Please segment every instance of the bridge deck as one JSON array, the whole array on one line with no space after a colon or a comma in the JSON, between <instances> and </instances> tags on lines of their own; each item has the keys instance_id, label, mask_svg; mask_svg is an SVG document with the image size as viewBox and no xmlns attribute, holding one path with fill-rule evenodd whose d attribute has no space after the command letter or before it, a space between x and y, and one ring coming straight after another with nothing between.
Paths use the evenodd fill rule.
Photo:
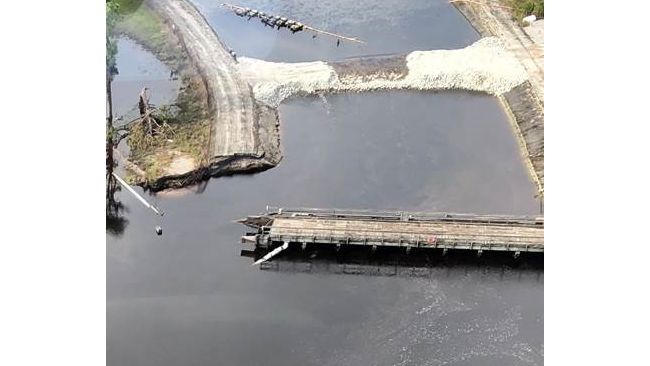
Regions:
<instances>
[{"instance_id":1,"label":"bridge deck","mask_svg":"<svg viewBox=\"0 0 650 366\"><path fill-rule=\"evenodd\" d=\"M244 238L249 242L254 242L261 246L273 246L279 242L341 245L357 245L454 249L543 252L543 219L501 216L456 215L438 214L419 215L399 213L364 214L354 213L327 213L315 211L297 211L281 211L254 218L250 217L243 222L250 226L258 227L258 233Z\"/></svg>"}]
</instances>

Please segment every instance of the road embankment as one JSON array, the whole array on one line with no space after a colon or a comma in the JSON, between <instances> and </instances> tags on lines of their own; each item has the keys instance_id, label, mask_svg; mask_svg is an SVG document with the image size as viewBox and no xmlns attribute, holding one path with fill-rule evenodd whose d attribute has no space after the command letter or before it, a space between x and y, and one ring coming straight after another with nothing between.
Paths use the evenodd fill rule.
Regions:
<instances>
[{"instance_id":1,"label":"road embankment","mask_svg":"<svg viewBox=\"0 0 650 366\"><path fill-rule=\"evenodd\" d=\"M498 97L506 107L536 182L543 193L543 103L536 91L535 83L526 67L501 37L486 37L463 49L415 51L405 55L389 55L362 57L333 62L278 63L242 57L236 61L198 10L188 0L150 0L146 3L165 20L166 25L179 40L194 68L198 70L206 90L210 132L208 141L204 143L205 159L199 164L169 164L183 169L169 170L142 185L154 190L182 187L215 176L257 172L277 165L281 159L277 108L286 99L302 95L398 89L425 90L463 90L487 93Z\"/></svg>"},{"instance_id":2,"label":"road embankment","mask_svg":"<svg viewBox=\"0 0 650 366\"><path fill-rule=\"evenodd\" d=\"M529 169L530 174L537 185L540 197L543 197L544 189L544 58L543 29L537 41L529 36L526 31L513 21L507 10L499 6L490 6L490 4L498 5L498 1L487 2L488 6L470 2L457 1L452 3L465 17L479 34L484 37L498 37L504 46L517 60L526 73L527 82L503 94L499 98L510 117L513 126L513 130L519 142L523 156Z\"/></svg>"},{"instance_id":3,"label":"road embankment","mask_svg":"<svg viewBox=\"0 0 650 366\"><path fill-rule=\"evenodd\" d=\"M189 160L187 156L171 151L165 155L177 156L176 160L171 161L168 165L177 169L162 169L159 173L137 183L153 190L182 187L212 176L228 175L261 171L277 165L281 159L279 144L278 119L276 110L260 104L254 98L251 87L241 78L237 64L224 45L198 10L187 0L147 0L146 5L157 15L164 19L165 27L179 40L184 52L192 65L198 72L204 88L209 123L209 139L200 146L202 159L194 159L192 163L181 164L180 159Z\"/></svg>"},{"instance_id":4,"label":"road embankment","mask_svg":"<svg viewBox=\"0 0 650 366\"><path fill-rule=\"evenodd\" d=\"M482 39L464 49L416 51L403 55L362 57L327 63L321 61L297 63L277 63L242 57L240 61L241 74L252 86L256 99L276 109L285 99L295 96L317 94L407 89L432 91L445 90L462 90L482 92L497 96L509 91L527 80L526 72L512 55L506 51L498 38L493 37Z\"/></svg>"}]
</instances>

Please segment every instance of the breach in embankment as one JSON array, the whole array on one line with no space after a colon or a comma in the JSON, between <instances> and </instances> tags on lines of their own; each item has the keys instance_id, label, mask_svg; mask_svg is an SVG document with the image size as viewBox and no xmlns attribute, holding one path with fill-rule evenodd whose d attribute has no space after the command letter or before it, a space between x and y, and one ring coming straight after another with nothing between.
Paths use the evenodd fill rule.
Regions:
<instances>
[{"instance_id":1,"label":"breach in embankment","mask_svg":"<svg viewBox=\"0 0 650 366\"><path fill-rule=\"evenodd\" d=\"M499 96L526 82L527 74L515 58L505 50L498 38L484 38L465 48L456 50L415 51L404 55L388 55L360 57L333 62L276 63L242 57L237 61L218 37L198 10L187 0L151 0L147 2L153 11L164 19L171 36L176 37L193 66L197 69L206 92L209 126L209 137L200 148L204 151L202 159L191 164L176 164L180 169L160 171L141 180L139 184L154 190L187 185L214 176L260 171L277 165L281 159L279 139L277 107L287 98L306 95L396 89L429 90L466 90Z\"/></svg>"},{"instance_id":2,"label":"breach in embankment","mask_svg":"<svg viewBox=\"0 0 650 366\"><path fill-rule=\"evenodd\" d=\"M150 158L140 160L149 161L172 156L166 167L145 171L135 182L153 190L184 186L212 176L259 171L275 166L280 161L279 142L277 126L277 112L273 109L256 102L250 86L241 76L235 60L198 10L188 0L150 0L145 3L155 16L163 19L162 25L166 28L166 37L172 38L181 46L185 56L200 79L199 85L194 87L204 91L193 98L203 99L202 107L205 113L209 129L208 137L200 141L188 141L202 146L192 146L192 150L200 150L200 156L193 159L180 151L169 151L164 141L153 149ZM198 124L198 121L188 121L186 125Z\"/></svg>"}]
</instances>

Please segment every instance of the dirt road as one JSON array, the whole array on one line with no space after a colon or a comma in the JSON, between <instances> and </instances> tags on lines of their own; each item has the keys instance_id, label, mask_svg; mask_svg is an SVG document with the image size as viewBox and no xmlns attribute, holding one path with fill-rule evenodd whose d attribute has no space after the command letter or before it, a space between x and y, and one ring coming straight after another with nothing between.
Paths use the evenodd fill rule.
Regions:
<instances>
[{"instance_id":1,"label":"dirt road","mask_svg":"<svg viewBox=\"0 0 650 366\"><path fill-rule=\"evenodd\" d=\"M229 53L227 48L220 40L197 9L189 1L181 0L152 0L148 3L166 19L173 24L172 28L179 37L190 58L199 70L204 80L208 94L208 102L214 114L209 148L210 158L229 156L236 154L258 154L257 131L257 123L255 115L255 103L250 86L241 78L235 61Z\"/></svg>"},{"instance_id":2,"label":"dirt road","mask_svg":"<svg viewBox=\"0 0 650 366\"><path fill-rule=\"evenodd\" d=\"M532 178L538 186L538 193L541 198L544 194L544 56L543 21L538 21L526 28L522 28L511 19L511 15L503 8L498 6L499 2L495 0L486 0L487 6L471 2L453 2L454 5L483 37L498 37L502 42L507 50L515 57L526 72L528 81L499 97L506 111L510 116L513 128Z\"/></svg>"},{"instance_id":3,"label":"dirt road","mask_svg":"<svg viewBox=\"0 0 650 366\"><path fill-rule=\"evenodd\" d=\"M187 0L147 0L151 8L165 19L168 27L176 34L195 67L199 70L208 94L208 104L212 114L209 145L205 147L208 161L195 170L161 177L148 186L155 190L171 187L180 187L211 176L259 171L273 167L281 161L277 108L283 100L295 95L335 92L354 92L383 89L444 90L456 89L485 92L500 97L530 81L534 88L540 86L537 78L530 77L529 65L522 64L500 37L487 37L463 49L449 50L415 51L405 55L365 57L329 63L319 61L303 63L275 63L243 58L236 62L200 12ZM523 115L517 110L512 110L515 116ZM517 118L520 127L526 127L522 121ZM543 70L540 84L543 90ZM543 93L540 98L543 112ZM543 141L541 157L543 162Z\"/></svg>"},{"instance_id":4,"label":"dirt road","mask_svg":"<svg viewBox=\"0 0 650 366\"><path fill-rule=\"evenodd\" d=\"M498 37L503 43L506 49L516 57L527 72L530 82L537 97L542 105L544 100L544 54L543 31L543 22L538 21L532 26L523 29L511 20L511 16L505 8L499 6L500 2L496 0L486 0L487 5L480 5L475 2L454 2L453 4L467 19L483 37ZM528 33L534 33L533 37Z\"/></svg>"}]
</instances>

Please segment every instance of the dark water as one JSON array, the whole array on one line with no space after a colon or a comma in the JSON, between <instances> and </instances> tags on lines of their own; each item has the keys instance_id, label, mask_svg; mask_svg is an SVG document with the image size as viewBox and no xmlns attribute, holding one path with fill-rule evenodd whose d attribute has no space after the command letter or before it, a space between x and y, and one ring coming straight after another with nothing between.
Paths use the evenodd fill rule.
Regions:
<instances>
[{"instance_id":1,"label":"dark water","mask_svg":"<svg viewBox=\"0 0 650 366\"><path fill-rule=\"evenodd\" d=\"M240 55L272 61L296 62L300 61L331 60L364 55L400 53L418 50L463 48L480 38L466 21L463 16L444 0L418 0L406 2L402 0L351 0L317 1L290 0L286 1L254 0L237 5L258 9L269 14L283 16L302 22L313 27L365 40L366 44L343 42L337 47L335 38L322 35L312 38L312 33L300 32L293 34L286 29L277 30L265 27L256 17L248 21L219 6L220 2L208 0L196 0L194 2L223 41Z\"/></svg>"},{"instance_id":2,"label":"dark water","mask_svg":"<svg viewBox=\"0 0 650 366\"><path fill-rule=\"evenodd\" d=\"M115 119L123 116L126 121L138 115L137 104L141 90L146 87L151 91L150 100L151 105L160 105L173 102L179 90L180 81L170 79L170 70L166 65L147 52L138 43L126 38L118 39L118 53L116 57L116 62L118 66L119 74L115 76L112 85L114 113Z\"/></svg>"},{"instance_id":3,"label":"dark water","mask_svg":"<svg viewBox=\"0 0 650 366\"><path fill-rule=\"evenodd\" d=\"M543 365L543 271L491 266L461 265L429 268L427 276L377 276L295 271L263 271L250 266L252 259L240 256L239 238L245 229L231 220L262 211L266 205L437 210L485 213L538 213L533 184L528 179L504 113L493 97L456 92L435 94L397 92L305 98L281 106L281 134L284 159L278 167L257 175L212 179L201 194L151 199L167 212L162 221L125 192L115 194L128 208L126 227L122 233L107 235L107 364L111 365ZM458 47L478 38L455 10L442 2L418 1L390 9L391 20L381 26L382 11L368 11L369 20L355 23L352 16L331 26L343 33L383 40L370 53L386 53L438 47ZM288 60L311 59L311 38L278 37L273 45L250 46L250 56ZM228 44L252 42L259 34L239 18L229 15L235 22L224 25L236 40L227 40ZM221 18L213 2L201 1L202 10L221 36L222 30L215 22ZM372 7L373 2L328 2L329 6L345 15L338 5ZM317 44L314 52L338 59L338 49ZM274 6L300 13L299 1L285 1ZM302 12L316 22L325 15L314 11ZM163 224L164 235L159 237L153 233L156 224ZM374 2L375 8L386 9L382 2ZM430 19L426 25L417 19Z\"/></svg>"}]
</instances>

